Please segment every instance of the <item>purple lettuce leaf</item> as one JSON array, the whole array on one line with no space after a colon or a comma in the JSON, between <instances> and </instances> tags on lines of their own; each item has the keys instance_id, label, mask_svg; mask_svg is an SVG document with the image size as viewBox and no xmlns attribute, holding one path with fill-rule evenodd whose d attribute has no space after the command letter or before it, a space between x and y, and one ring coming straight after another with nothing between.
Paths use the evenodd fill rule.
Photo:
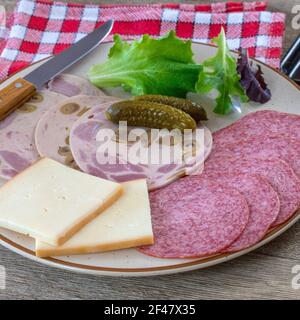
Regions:
<instances>
[{"instance_id":1,"label":"purple lettuce leaf","mask_svg":"<svg viewBox=\"0 0 300 320\"><path fill-rule=\"evenodd\" d=\"M268 87L263 76L263 73L260 66L258 64L255 69L250 63L248 57L247 51L241 48L239 57L237 63L237 71L240 76L240 84L244 89L246 94L251 101L257 102L263 104L267 102L271 99L271 92Z\"/></svg>"}]
</instances>

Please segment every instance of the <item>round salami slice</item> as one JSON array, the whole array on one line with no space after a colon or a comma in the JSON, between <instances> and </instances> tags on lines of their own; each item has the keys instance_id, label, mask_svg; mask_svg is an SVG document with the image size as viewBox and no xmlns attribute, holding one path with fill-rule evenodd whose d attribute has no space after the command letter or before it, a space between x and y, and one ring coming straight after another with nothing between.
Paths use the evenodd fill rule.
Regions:
<instances>
[{"instance_id":1,"label":"round salami slice","mask_svg":"<svg viewBox=\"0 0 300 320\"><path fill-rule=\"evenodd\" d=\"M266 179L277 193L280 201L280 210L276 220L272 223L271 227L277 226L288 220L300 207L300 180L289 165L285 162L281 160L263 160L254 158L242 159L235 157L228 157L224 156L219 158L211 157L206 161L204 171L205 173L216 172L221 175L230 173L235 174L240 173L257 174Z\"/></svg>"},{"instance_id":2,"label":"round salami slice","mask_svg":"<svg viewBox=\"0 0 300 320\"><path fill-rule=\"evenodd\" d=\"M178 136L170 137L167 132L165 136L153 136L152 131L146 128L140 128L128 127L124 136L119 126L106 119L104 111L108 108L109 104L103 104L102 106L94 108L85 113L72 127L70 135L70 141L71 151L76 162L82 171L86 172L99 177L119 182L127 181L142 178L147 178L149 189L152 190L163 186L177 179L182 175L191 174L202 169L204 160L209 154L212 144L212 139L210 131L206 128L199 125L197 132L197 137L193 134L189 137L190 139L186 145L192 148L183 149L189 156L186 161L172 161L168 162L156 157L153 162L150 157L170 153L170 158L176 160L176 156L173 157L182 145L181 140L177 141ZM109 131L112 135L107 138L100 135L105 134ZM169 139L173 142L169 144L163 143ZM141 156L136 161L135 156L137 155ZM177 152L182 156L183 153ZM115 145L115 149L111 147Z\"/></svg>"},{"instance_id":3,"label":"round salami slice","mask_svg":"<svg viewBox=\"0 0 300 320\"><path fill-rule=\"evenodd\" d=\"M232 156L242 158L249 158L253 157L263 159L272 159L277 158L286 161L292 167L296 174L300 177L300 140L292 139L279 135L269 135L267 134L263 136L251 137L247 139L237 140L230 144L224 144L220 143L219 138L215 138L214 143L214 147L210 156L215 159L219 157Z\"/></svg>"},{"instance_id":4,"label":"round salami slice","mask_svg":"<svg viewBox=\"0 0 300 320\"><path fill-rule=\"evenodd\" d=\"M69 136L71 127L83 114L92 108L104 103L117 101L119 99L108 96L92 96L81 95L66 99L61 103L55 105L43 115L37 125L35 132L35 141L37 149L40 155L48 157L72 167L77 168L72 156L69 144Z\"/></svg>"},{"instance_id":5,"label":"round salami slice","mask_svg":"<svg viewBox=\"0 0 300 320\"><path fill-rule=\"evenodd\" d=\"M60 74L53 79L48 82L47 87L48 90L64 95L68 97L72 97L78 95L102 96L104 96L104 92L99 89L92 84L86 79L74 75L68 74Z\"/></svg>"},{"instance_id":6,"label":"round salami slice","mask_svg":"<svg viewBox=\"0 0 300 320\"><path fill-rule=\"evenodd\" d=\"M192 180L187 177L177 181L170 185L154 192L150 193L151 212L154 236L154 245L140 247L139 251L148 255L163 258L193 258L218 254L233 243L243 232L248 222L249 216L249 209L245 199L235 188L227 188L212 181L203 185L195 179Z\"/></svg>"},{"instance_id":7,"label":"round salami slice","mask_svg":"<svg viewBox=\"0 0 300 320\"><path fill-rule=\"evenodd\" d=\"M36 149L34 141L34 133L36 125L43 114L51 107L56 104L61 102L65 97L59 94L46 91L41 91L34 96L33 98L0 122L0 176L6 179L8 179L14 176L18 173L23 170L39 158L39 155Z\"/></svg>"},{"instance_id":8,"label":"round salami slice","mask_svg":"<svg viewBox=\"0 0 300 320\"><path fill-rule=\"evenodd\" d=\"M229 189L234 188L240 191L245 198L249 206L250 214L248 222L242 234L234 243L224 250L226 252L235 252L249 247L260 241L265 235L279 214L280 204L278 195L267 181L267 180L257 175L243 174L221 174L211 171L208 173L197 176L194 176L186 178L187 187L189 181L197 180L199 184L203 186L212 181L219 184L224 184Z\"/></svg>"},{"instance_id":9,"label":"round salami slice","mask_svg":"<svg viewBox=\"0 0 300 320\"><path fill-rule=\"evenodd\" d=\"M225 145L237 142L237 137L245 139L261 137L262 136L277 134L283 137L298 139L300 138L300 116L298 115L268 110L262 110L260 111L254 112L247 115L230 125L222 129L217 131L213 134L214 138L218 145Z\"/></svg>"}]
</instances>

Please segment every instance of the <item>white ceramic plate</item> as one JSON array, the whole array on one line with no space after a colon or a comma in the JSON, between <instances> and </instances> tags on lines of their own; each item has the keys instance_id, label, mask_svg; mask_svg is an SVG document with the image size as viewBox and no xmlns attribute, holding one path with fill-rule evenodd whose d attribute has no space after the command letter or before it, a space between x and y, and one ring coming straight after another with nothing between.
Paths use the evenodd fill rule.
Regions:
<instances>
[{"instance_id":1,"label":"white ceramic plate","mask_svg":"<svg viewBox=\"0 0 300 320\"><path fill-rule=\"evenodd\" d=\"M144 276L168 274L204 268L224 262L245 254L261 246L275 238L285 231L297 221L300 216L300 212L298 212L291 219L268 234L264 239L254 246L245 250L232 254L224 254L202 259L160 259L146 256L138 252L134 249L96 254L62 257L43 259L35 257L34 251L34 242L31 238L0 228L0 243L9 249L31 259L41 263L69 270L91 274L117 276ZM264 73L273 95L272 100L268 103L262 106L250 103L244 105L241 114L236 113L229 116L217 116L208 110L212 110L212 101L203 97L193 96L192 98L204 101L209 115L210 120L206 125L213 131L222 127L226 126L245 114L262 109L268 109L293 113L300 114L299 100L300 96L299 87L277 71L265 65L261 64ZM89 67L93 64L105 61L111 44L102 44L100 47L67 72L84 77ZM209 45L197 44L193 44L196 62L200 62L204 59L213 55L216 49ZM44 62L44 61L33 65L15 75L0 85L0 89L18 77L24 76ZM108 92L117 96L124 97L124 93L120 89L115 89Z\"/></svg>"}]
</instances>

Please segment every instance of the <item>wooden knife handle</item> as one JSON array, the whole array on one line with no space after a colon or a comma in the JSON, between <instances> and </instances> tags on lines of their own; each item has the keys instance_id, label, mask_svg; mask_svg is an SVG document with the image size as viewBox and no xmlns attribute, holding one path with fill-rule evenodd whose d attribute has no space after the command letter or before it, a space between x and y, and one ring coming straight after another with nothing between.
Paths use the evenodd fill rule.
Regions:
<instances>
[{"instance_id":1,"label":"wooden knife handle","mask_svg":"<svg viewBox=\"0 0 300 320\"><path fill-rule=\"evenodd\" d=\"M0 91L0 120L4 119L7 116L16 109L26 102L35 94L36 90L35 86L31 83L21 78L17 79Z\"/></svg>"}]
</instances>

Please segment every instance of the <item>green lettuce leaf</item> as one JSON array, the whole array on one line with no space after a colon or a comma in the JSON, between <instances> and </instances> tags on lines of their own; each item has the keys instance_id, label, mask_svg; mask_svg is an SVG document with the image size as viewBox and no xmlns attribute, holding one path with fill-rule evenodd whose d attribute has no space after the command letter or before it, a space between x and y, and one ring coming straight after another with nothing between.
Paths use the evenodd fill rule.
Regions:
<instances>
[{"instance_id":1,"label":"green lettuce leaf","mask_svg":"<svg viewBox=\"0 0 300 320\"><path fill-rule=\"evenodd\" d=\"M199 73L202 67L194 63L191 41L183 41L176 37L175 32L171 31L169 34L159 39L152 38L148 35L144 35L141 39L130 43L123 41L119 35L114 35L114 44L109 53L109 57L106 62L92 66L88 74L90 81L95 85L101 88L122 86L125 90L130 92L134 95L153 94L159 94L173 96L184 97L187 92L194 92Z\"/></svg>"},{"instance_id":2,"label":"green lettuce leaf","mask_svg":"<svg viewBox=\"0 0 300 320\"><path fill-rule=\"evenodd\" d=\"M199 73L199 78L196 84L196 92L201 93L207 93L214 89L218 90L218 95L216 99L216 106L213 112L220 114L227 114L231 112L233 107L231 96L239 96L243 102L248 100L240 83L240 77L237 71L237 62L231 54L227 45L224 29L223 28L218 37L214 38L212 41L218 45L218 49L217 54L213 57L208 59L203 62L203 71Z\"/></svg>"}]
</instances>

